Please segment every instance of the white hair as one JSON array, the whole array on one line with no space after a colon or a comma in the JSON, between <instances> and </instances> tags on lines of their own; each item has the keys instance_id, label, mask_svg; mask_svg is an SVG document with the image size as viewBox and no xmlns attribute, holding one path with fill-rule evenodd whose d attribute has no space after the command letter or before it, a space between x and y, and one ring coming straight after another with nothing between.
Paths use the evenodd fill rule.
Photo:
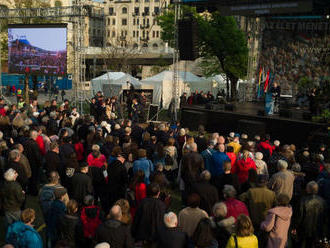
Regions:
<instances>
[{"instance_id":1,"label":"white hair","mask_svg":"<svg viewBox=\"0 0 330 248\"><path fill-rule=\"evenodd\" d=\"M216 203L213 207L213 213L215 217L225 217L227 214L227 208L225 203L223 202L218 202L220 203Z\"/></svg>"},{"instance_id":2,"label":"white hair","mask_svg":"<svg viewBox=\"0 0 330 248\"><path fill-rule=\"evenodd\" d=\"M30 138L32 138L33 140L37 140L36 139L38 136L38 132L34 130L33 129L30 133Z\"/></svg>"},{"instance_id":3,"label":"white hair","mask_svg":"<svg viewBox=\"0 0 330 248\"><path fill-rule=\"evenodd\" d=\"M110 244L106 242L103 242L98 244L93 248L110 248Z\"/></svg>"},{"instance_id":4,"label":"white hair","mask_svg":"<svg viewBox=\"0 0 330 248\"><path fill-rule=\"evenodd\" d=\"M275 146L278 147L280 146L280 141L279 140L275 140L274 143Z\"/></svg>"},{"instance_id":5,"label":"white hair","mask_svg":"<svg viewBox=\"0 0 330 248\"><path fill-rule=\"evenodd\" d=\"M4 174L4 179L7 181L14 181L16 180L17 172L13 169L11 168L7 170Z\"/></svg>"},{"instance_id":6,"label":"white hair","mask_svg":"<svg viewBox=\"0 0 330 248\"><path fill-rule=\"evenodd\" d=\"M262 160L263 158L263 154L261 152L257 152L255 155L255 158L259 160Z\"/></svg>"},{"instance_id":7,"label":"white hair","mask_svg":"<svg viewBox=\"0 0 330 248\"><path fill-rule=\"evenodd\" d=\"M279 170L286 169L288 168L288 163L284 160L278 160L277 165L277 166Z\"/></svg>"},{"instance_id":8,"label":"white hair","mask_svg":"<svg viewBox=\"0 0 330 248\"><path fill-rule=\"evenodd\" d=\"M233 198L235 197L237 192L235 188L231 185L226 184L225 186L224 184L223 193L227 198Z\"/></svg>"},{"instance_id":9,"label":"white hair","mask_svg":"<svg viewBox=\"0 0 330 248\"><path fill-rule=\"evenodd\" d=\"M201 176L200 174L201 179L208 181L211 179L211 174L208 170L204 170L201 174Z\"/></svg>"},{"instance_id":10,"label":"white hair","mask_svg":"<svg viewBox=\"0 0 330 248\"><path fill-rule=\"evenodd\" d=\"M196 143L192 143L188 145L187 144L187 149L190 151L194 152L197 151L197 144Z\"/></svg>"},{"instance_id":11,"label":"white hair","mask_svg":"<svg viewBox=\"0 0 330 248\"><path fill-rule=\"evenodd\" d=\"M174 212L170 212L164 215L164 224L169 228L173 228L177 226L178 220L177 216Z\"/></svg>"},{"instance_id":12,"label":"white hair","mask_svg":"<svg viewBox=\"0 0 330 248\"><path fill-rule=\"evenodd\" d=\"M11 150L9 153L9 159L10 161L14 161L18 158L21 156L19 155L21 155L19 150L17 149L13 149L15 150Z\"/></svg>"}]
</instances>

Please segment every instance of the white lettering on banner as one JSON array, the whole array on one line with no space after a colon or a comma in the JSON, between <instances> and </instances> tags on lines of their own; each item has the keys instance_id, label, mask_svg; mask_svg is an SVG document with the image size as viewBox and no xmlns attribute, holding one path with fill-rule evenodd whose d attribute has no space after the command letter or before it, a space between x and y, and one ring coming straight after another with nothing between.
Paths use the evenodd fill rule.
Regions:
<instances>
[{"instance_id":1,"label":"white lettering on banner","mask_svg":"<svg viewBox=\"0 0 330 248\"><path fill-rule=\"evenodd\" d=\"M330 30L330 26L328 22L282 22L268 22L266 21L265 23L261 24L261 29L264 30L290 30L295 31L293 30L300 31L328 31Z\"/></svg>"}]
</instances>

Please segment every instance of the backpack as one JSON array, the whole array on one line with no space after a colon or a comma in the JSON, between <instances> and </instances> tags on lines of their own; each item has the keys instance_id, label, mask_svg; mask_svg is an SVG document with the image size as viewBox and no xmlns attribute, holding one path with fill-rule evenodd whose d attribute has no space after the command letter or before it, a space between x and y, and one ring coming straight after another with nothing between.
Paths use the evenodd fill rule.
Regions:
<instances>
[{"instance_id":1,"label":"backpack","mask_svg":"<svg viewBox=\"0 0 330 248\"><path fill-rule=\"evenodd\" d=\"M173 157L168 154L166 154L164 159L165 161L165 165L168 166L173 166L174 162L174 161Z\"/></svg>"},{"instance_id":2,"label":"backpack","mask_svg":"<svg viewBox=\"0 0 330 248\"><path fill-rule=\"evenodd\" d=\"M87 206L89 207L84 207L81 212L81 219L83 226L84 237L87 238L92 238L96 235L95 234L97 228L101 223L101 221L99 217L100 215L100 208L96 206ZM97 209L97 213L95 217L93 218L88 217L86 214L86 209L93 209L91 208L95 208Z\"/></svg>"},{"instance_id":3,"label":"backpack","mask_svg":"<svg viewBox=\"0 0 330 248\"><path fill-rule=\"evenodd\" d=\"M55 199L55 193L54 195L55 187L53 186L44 186L41 191L39 198L40 203L43 213L46 214L50 208L52 203Z\"/></svg>"}]
</instances>

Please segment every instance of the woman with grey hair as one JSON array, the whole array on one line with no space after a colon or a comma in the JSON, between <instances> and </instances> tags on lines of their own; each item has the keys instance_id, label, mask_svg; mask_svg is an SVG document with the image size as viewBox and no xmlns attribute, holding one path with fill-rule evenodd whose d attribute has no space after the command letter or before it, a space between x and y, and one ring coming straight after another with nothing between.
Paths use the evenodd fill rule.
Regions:
<instances>
[{"instance_id":1,"label":"woman with grey hair","mask_svg":"<svg viewBox=\"0 0 330 248\"><path fill-rule=\"evenodd\" d=\"M18 176L17 172L14 169L10 168L4 173L4 177L5 181L0 189L0 198L2 202L2 208L4 211L5 219L5 223L6 227L12 223L20 219L21 209L25 199L25 193L20 185L16 180Z\"/></svg>"},{"instance_id":2,"label":"woman with grey hair","mask_svg":"<svg viewBox=\"0 0 330 248\"><path fill-rule=\"evenodd\" d=\"M215 237L218 242L219 246L219 248L224 248L231 234L234 232L235 228L235 218L232 216L226 218L227 214L227 208L225 203L223 202L218 202L220 203L216 203L213 207L213 217L211 217L211 225L214 232Z\"/></svg>"}]
</instances>

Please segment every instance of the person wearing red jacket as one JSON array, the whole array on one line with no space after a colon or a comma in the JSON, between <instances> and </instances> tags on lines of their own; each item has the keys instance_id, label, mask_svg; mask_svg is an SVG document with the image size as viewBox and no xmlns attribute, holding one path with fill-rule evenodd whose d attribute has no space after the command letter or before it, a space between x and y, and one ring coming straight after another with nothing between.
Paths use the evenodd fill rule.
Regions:
<instances>
[{"instance_id":1,"label":"person wearing red jacket","mask_svg":"<svg viewBox=\"0 0 330 248\"><path fill-rule=\"evenodd\" d=\"M225 200L224 203L226 204L227 210L227 214L226 218L233 217L235 218L235 222L239 215L243 214L247 216L249 216L249 214L248 210L246 206L243 202L236 199L236 193L237 193L235 189L232 185L225 185L223 191L224 196Z\"/></svg>"},{"instance_id":2,"label":"person wearing red jacket","mask_svg":"<svg viewBox=\"0 0 330 248\"><path fill-rule=\"evenodd\" d=\"M271 157L274 150L275 150L275 146L270 143L270 137L269 135L265 135L265 136L262 140L257 146L257 149L258 151L263 153L264 159L266 161Z\"/></svg>"},{"instance_id":3,"label":"person wearing red jacket","mask_svg":"<svg viewBox=\"0 0 330 248\"><path fill-rule=\"evenodd\" d=\"M38 126L37 128L38 136L36 140L37 143L39 148L42 155L45 155L46 153L46 149L44 141L42 134L42 130L41 126Z\"/></svg>"},{"instance_id":4,"label":"person wearing red jacket","mask_svg":"<svg viewBox=\"0 0 330 248\"><path fill-rule=\"evenodd\" d=\"M251 168L252 169L256 170L256 166L254 161L249 156L249 151L245 150L243 152L243 158L237 161L236 165L233 169L233 174L237 174L238 178L240 184L242 184L248 180L248 172Z\"/></svg>"},{"instance_id":5,"label":"person wearing red jacket","mask_svg":"<svg viewBox=\"0 0 330 248\"><path fill-rule=\"evenodd\" d=\"M231 165L232 171L231 171L232 173L236 164L236 161L237 157L235 153L234 152L234 148L231 146L227 146L226 150L226 154L229 158L231 161Z\"/></svg>"}]
</instances>

